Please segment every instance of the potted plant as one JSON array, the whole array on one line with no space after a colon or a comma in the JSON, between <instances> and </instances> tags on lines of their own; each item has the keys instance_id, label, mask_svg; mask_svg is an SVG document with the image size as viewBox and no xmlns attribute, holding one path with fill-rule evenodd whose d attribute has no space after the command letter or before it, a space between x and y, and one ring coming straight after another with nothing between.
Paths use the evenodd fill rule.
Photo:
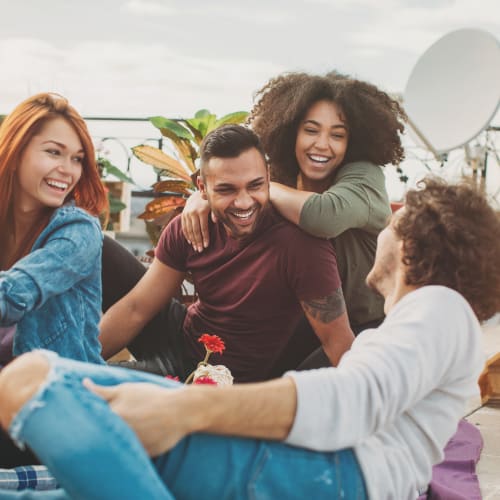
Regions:
<instances>
[{"instance_id":1,"label":"potted plant","mask_svg":"<svg viewBox=\"0 0 500 500\"><path fill-rule=\"evenodd\" d=\"M98 156L97 163L100 175L108 196L108 208L106 212L101 215L101 223L104 230L109 231L126 231L129 229L130 215L130 204L131 194L130 185L135 184L133 180L120 169L114 165L106 157Z\"/></svg>"},{"instance_id":2,"label":"potted plant","mask_svg":"<svg viewBox=\"0 0 500 500\"><path fill-rule=\"evenodd\" d=\"M161 230L174 216L182 211L187 198L196 189L197 163L199 156L199 149L203 139L209 132L222 125L233 123L241 123L247 118L248 112L240 111L228 114L220 118L206 109L202 109L196 112L193 118L179 119L171 119L160 116L150 118L151 123L160 130L163 137L167 139L173 154L169 154L161 149L148 145L140 145L132 148L133 153L138 159L154 168L159 180L152 187L155 198L146 205L144 212L137 217L145 220L148 233L153 245L157 244Z\"/></svg>"}]
</instances>

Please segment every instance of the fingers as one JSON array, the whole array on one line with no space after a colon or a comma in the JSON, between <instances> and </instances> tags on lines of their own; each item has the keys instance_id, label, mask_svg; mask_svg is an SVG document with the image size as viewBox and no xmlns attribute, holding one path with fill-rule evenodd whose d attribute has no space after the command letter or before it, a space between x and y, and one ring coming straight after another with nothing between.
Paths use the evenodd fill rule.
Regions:
<instances>
[{"instance_id":1,"label":"fingers","mask_svg":"<svg viewBox=\"0 0 500 500\"><path fill-rule=\"evenodd\" d=\"M203 199L199 192L195 192L188 199L181 215L181 224L183 233L187 240L193 247L196 251L200 252L209 245L209 239L208 218L210 210L207 200Z\"/></svg>"},{"instance_id":2,"label":"fingers","mask_svg":"<svg viewBox=\"0 0 500 500\"><path fill-rule=\"evenodd\" d=\"M192 236L192 245L196 251L201 252L204 248L202 231L201 228L201 221L199 216L197 214L191 218Z\"/></svg>"},{"instance_id":3,"label":"fingers","mask_svg":"<svg viewBox=\"0 0 500 500\"><path fill-rule=\"evenodd\" d=\"M112 386L111 387L107 386L101 386L94 383L88 378L84 378L82 383L87 389L97 395L103 399L108 402L112 399L116 391L116 388Z\"/></svg>"},{"instance_id":4,"label":"fingers","mask_svg":"<svg viewBox=\"0 0 500 500\"><path fill-rule=\"evenodd\" d=\"M209 245L209 237L208 218L206 214L190 213L184 214L184 211L181 217L181 224L183 233L187 240L196 251L200 252Z\"/></svg>"},{"instance_id":5,"label":"fingers","mask_svg":"<svg viewBox=\"0 0 500 500\"><path fill-rule=\"evenodd\" d=\"M201 241L203 248L207 248L209 245L209 232L208 221L208 217L204 216L206 217L199 218Z\"/></svg>"},{"instance_id":6,"label":"fingers","mask_svg":"<svg viewBox=\"0 0 500 500\"><path fill-rule=\"evenodd\" d=\"M183 211L181 215L181 228L184 235L189 244L192 244L193 238L193 234L190 216L186 211Z\"/></svg>"}]
</instances>

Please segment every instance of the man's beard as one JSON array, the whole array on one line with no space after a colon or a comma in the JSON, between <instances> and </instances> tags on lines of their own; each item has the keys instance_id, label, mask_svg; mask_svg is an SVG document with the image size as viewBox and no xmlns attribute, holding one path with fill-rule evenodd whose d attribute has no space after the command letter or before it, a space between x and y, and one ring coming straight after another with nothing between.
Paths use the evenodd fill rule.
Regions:
<instances>
[{"instance_id":1,"label":"man's beard","mask_svg":"<svg viewBox=\"0 0 500 500\"><path fill-rule=\"evenodd\" d=\"M368 287L379 294L384 297L387 291L385 289L388 285L392 285L392 279L395 275L397 254L395 252L391 252L385 255L383 259L375 260L374 266L367 276L366 283Z\"/></svg>"},{"instance_id":2,"label":"man's beard","mask_svg":"<svg viewBox=\"0 0 500 500\"><path fill-rule=\"evenodd\" d=\"M223 212L219 211L213 211L213 212L217 219L219 221L225 226L231 236L236 239L242 239L247 237L254 233L264 216L269 210L271 205L268 200L265 205L263 205L256 203L251 209L255 208L256 212L254 216L254 220L252 224L244 229L234 222L233 217L227 213L230 210L228 209Z\"/></svg>"}]
</instances>

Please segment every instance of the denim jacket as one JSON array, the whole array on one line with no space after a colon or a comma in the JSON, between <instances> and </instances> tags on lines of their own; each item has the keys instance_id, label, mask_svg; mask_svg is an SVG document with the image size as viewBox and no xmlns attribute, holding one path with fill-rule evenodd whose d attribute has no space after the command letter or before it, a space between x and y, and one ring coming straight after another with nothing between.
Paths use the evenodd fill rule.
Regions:
<instances>
[{"instance_id":1,"label":"denim jacket","mask_svg":"<svg viewBox=\"0 0 500 500\"><path fill-rule=\"evenodd\" d=\"M98 324L101 314L102 291L101 274L102 233L97 219L70 202L55 210L48 224L36 240L29 254L22 258L7 271L0 272L0 326L16 325L13 343L13 355L17 356L32 349L45 348L54 351L64 357L97 363L104 363L100 354L101 348L98 338Z\"/></svg>"}]
</instances>

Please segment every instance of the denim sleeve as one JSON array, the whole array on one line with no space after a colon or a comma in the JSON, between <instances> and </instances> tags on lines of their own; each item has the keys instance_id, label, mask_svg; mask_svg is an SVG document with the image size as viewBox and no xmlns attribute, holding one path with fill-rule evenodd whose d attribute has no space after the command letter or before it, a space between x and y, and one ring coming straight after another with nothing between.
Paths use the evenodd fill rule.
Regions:
<instances>
[{"instance_id":1,"label":"denim sleeve","mask_svg":"<svg viewBox=\"0 0 500 500\"><path fill-rule=\"evenodd\" d=\"M41 307L51 297L65 292L94 272L96 267L101 265L102 233L96 222L92 218L63 223L45 235L41 246L22 258L10 269L0 273L0 325L7 326L19 322L27 312Z\"/></svg>"}]
</instances>

